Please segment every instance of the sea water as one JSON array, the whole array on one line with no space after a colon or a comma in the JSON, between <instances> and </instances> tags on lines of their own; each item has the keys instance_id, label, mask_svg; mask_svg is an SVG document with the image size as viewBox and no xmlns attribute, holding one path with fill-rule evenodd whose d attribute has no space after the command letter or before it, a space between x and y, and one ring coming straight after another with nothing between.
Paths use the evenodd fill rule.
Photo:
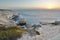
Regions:
<instances>
[{"instance_id":1,"label":"sea water","mask_svg":"<svg viewBox=\"0 0 60 40\"><path fill-rule=\"evenodd\" d=\"M59 20L60 22L60 10L58 9L54 9L50 10L46 9L17 9L16 12L18 12L21 16L22 14L23 18L25 18L27 23L36 24L40 23L41 22L50 22ZM41 34L42 35L40 35L36 37L37 39L35 40L52 40L58 37L54 37L59 34L60 34L60 25L42 25L42 27L38 29ZM17 39L20 40L25 40L23 39L27 40L34 40L32 39L28 39L25 37L29 37L26 35L22 37L22 39ZM59 37L60 37L60 36L59 35ZM59 39L58 38L58 40L59 40Z\"/></svg>"},{"instance_id":2,"label":"sea water","mask_svg":"<svg viewBox=\"0 0 60 40\"><path fill-rule=\"evenodd\" d=\"M43 9L17 9L17 12L25 18L27 22L32 23L38 23L42 21L53 21L60 20L60 10L58 9L53 10Z\"/></svg>"}]
</instances>

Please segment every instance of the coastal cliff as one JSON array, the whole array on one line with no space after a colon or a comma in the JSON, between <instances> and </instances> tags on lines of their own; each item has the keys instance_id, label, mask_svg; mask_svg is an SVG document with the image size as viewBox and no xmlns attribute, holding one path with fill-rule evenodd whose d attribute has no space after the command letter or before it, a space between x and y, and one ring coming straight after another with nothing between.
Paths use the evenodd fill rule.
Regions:
<instances>
[{"instance_id":1,"label":"coastal cliff","mask_svg":"<svg viewBox=\"0 0 60 40\"><path fill-rule=\"evenodd\" d=\"M16 39L21 37L25 30L19 27L18 28L16 24L13 20L9 19L14 15L17 15L17 13L11 10L0 9L0 40L18 40Z\"/></svg>"}]
</instances>

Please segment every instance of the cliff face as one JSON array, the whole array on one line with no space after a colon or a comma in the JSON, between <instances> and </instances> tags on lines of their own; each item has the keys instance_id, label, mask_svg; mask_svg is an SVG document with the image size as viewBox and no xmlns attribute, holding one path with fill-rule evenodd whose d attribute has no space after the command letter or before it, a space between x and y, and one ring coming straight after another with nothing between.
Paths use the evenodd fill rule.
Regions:
<instances>
[{"instance_id":1,"label":"cliff face","mask_svg":"<svg viewBox=\"0 0 60 40\"><path fill-rule=\"evenodd\" d=\"M17 15L17 13L11 10L0 10L0 16L2 16L8 18L12 17L13 15Z\"/></svg>"},{"instance_id":2,"label":"cliff face","mask_svg":"<svg viewBox=\"0 0 60 40\"><path fill-rule=\"evenodd\" d=\"M0 9L0 24L5 25L11 26L15 26L16 25L14 21L12 20L11 19L13 15L19 15L17 13L11 10L8 10Z\"/></svg>"}]
</instances>

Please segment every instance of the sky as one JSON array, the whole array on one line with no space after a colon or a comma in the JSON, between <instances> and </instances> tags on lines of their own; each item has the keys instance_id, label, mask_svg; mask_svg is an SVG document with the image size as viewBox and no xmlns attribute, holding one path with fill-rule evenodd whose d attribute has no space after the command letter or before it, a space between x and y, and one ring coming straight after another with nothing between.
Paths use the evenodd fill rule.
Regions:
<instances>
[{"instance_id":1,"label":"sky","mask_svg":"<svg viewBox=\"0 0 60 40\"><path fill-rule=\"evenodd\" d=\"M44 8L51 9L56 8L60 8L60 0L0 0L0 8Z\"/></svg>"}]
</instances>

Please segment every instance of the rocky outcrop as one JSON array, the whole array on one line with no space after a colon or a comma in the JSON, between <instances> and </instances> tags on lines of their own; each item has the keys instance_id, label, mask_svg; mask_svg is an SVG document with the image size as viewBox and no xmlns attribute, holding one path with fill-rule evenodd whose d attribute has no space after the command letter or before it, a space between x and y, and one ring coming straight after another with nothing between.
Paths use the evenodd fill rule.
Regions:
<instances>
[{"instance_id":1,"label":"rocky outcrop","mask_svg":"<svg viewBox=\"0 0 60 40\"><path fill-rule=\"evenodd\" d=\"M13 15L19 15L17 13L11 10L6 10L8 9L4 10L6 9L0 9L0 24L10 26L16 26L15 22L12 20L11 19Z\"/></svg>"},{"instance_id":2,"label":"rocky outcrop","mask_svg":"<svg viewBox=\"0 0 60 40\"><path fill-rule=\"evenodd\" d=\"M12 19L13 15L17 15L18 17L18 13L15 12L11 10L0 9L0 40L17 40L17 38L21 38L22 34L25 30L17 26L16 22Z\"/></svg>"}]
</instances>

